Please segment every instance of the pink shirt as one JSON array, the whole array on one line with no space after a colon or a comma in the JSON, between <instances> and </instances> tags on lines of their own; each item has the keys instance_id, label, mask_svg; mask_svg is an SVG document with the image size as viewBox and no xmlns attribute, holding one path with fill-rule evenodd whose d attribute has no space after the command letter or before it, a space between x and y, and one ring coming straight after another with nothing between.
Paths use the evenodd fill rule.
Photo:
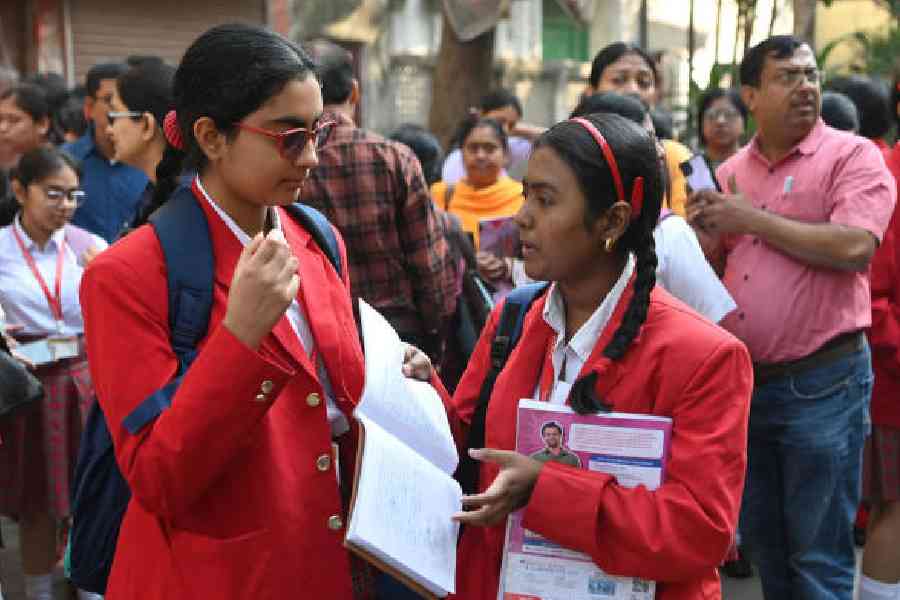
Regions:
<instances>
[{"instance_id":1,"label":"pink shirt","mask_svg":"<svg viewBox=\"0 0 900 600\"><path fill-rule=\"evenodd\" d=\"M730 236L726 243L727 261L723 281L738 307L719 323L746 344L754 362L773 363L801 358L810 354L839 334L866 328L871 324L871 301L868 273L847 272L811 266L787 255L752 235ZM718 169L717 175L723 188L727 190L729 178L734 174L738 188L755 207L795 220L812 223L833 223L867 230L881 240L890 219L896 199L896 189L879 149L867 139L830 128L821 119L809 134L779 163L771 164L759 151L757 137Z\"/></svg>"}]
</instances>

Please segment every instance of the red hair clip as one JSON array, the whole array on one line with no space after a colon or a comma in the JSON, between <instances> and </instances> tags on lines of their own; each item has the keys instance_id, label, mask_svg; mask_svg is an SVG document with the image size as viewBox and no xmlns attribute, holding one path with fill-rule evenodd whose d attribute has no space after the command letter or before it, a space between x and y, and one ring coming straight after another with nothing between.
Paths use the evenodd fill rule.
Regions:
<instances>
[{"instance_id":1,"label":"red hair clip","mask_svg":"<svg viewBox=\"0 0 900 600\"><path fill-rule=\"evenodd\" d=\"M163 126L164 136L170 145L179 150L184 150L183 141L180 129L178 125L177 118L175 110L171 110L166 115Z\"/></svg>"},{"instance_id":2,"label":"red hair clip","mask_svg":"<svg viewBox=\"0 0 900 600\"><path fill-rule=\"evenodd\" d=\"M624 187L618 166L613 151L601 133L591 122L584 118L580 117L576 117L569 120L576 122L585 128L595 140L603 154L612 174L617 193L617 197L620 202L626 202ZM638 177L634 179L630 203L634 219L639 218L642 210L644 198L644 182L642 177Z\"/></svg>"}]
</instances>

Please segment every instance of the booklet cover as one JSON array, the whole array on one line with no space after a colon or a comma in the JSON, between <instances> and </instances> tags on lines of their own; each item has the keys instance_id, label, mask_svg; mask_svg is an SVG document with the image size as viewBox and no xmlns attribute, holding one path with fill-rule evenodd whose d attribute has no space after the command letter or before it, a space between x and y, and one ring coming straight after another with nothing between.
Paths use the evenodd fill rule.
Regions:
<instances>
[{"instance_id":1,"label":"booklet cover","mask_svg":"<svg viewBox=\"0 0 900 600\"><path fill-rule=\"evenodd\" d=\"M542 461L551 461L614 475L619 485L626 487L641 485L653 490L663 483L673 421L666 417L621 413L579 415L566 406L524 399L519 401L517 431L517 451ZM503 600L651 600L655 594L655 583L636 578L608 576L586 554L565 548L522 526L523 511L519 510L508 517L500 596Z\"/></svg>"}]
</instances>

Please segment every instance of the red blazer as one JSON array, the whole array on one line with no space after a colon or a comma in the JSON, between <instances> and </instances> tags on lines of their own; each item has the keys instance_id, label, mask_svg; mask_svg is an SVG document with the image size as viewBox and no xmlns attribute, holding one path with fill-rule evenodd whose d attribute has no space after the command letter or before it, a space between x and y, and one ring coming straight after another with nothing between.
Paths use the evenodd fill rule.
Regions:
<instances>
[{"instance_id":1,"label":"red blazer","mask_svg":"<svg viewBox=\"0 0 900 600\"><path fill-rule=\"evenodd\" d=\"M658 600L675 600L721 598L717 567L726 554L735 531L745 475L748 413L752 387L752 365L746 348L730 334L701 317L658 287L653 291L646 323L625 356L614 363L601 354L616 330L634 290L628 286L581 374L598 370L597 394L617 411L668 416L673 419L673 433L665 483L655 491L621 488L612 476L552 463L545 463L525 513L524 526L567 547L589 554L606 573L635 576L658 581ZM514 449L517 400L532 397L553 331L542 318L545 299L537 300L525 319L523 336L497 380L486 418L486 447ZM458 552L457 597L466 600L492 600L496 599L505 527L501 525L489 528L466 527ZM480 387L489 367L489 342L497 326L498 310L493 313L453 399L462 422L470 421ZM480 482L483 489L493 481L498 469L483 463Z\"/></svg>"},{"instance_id":2,"label":"red blazer","mask_svg":"<svg viewBox=\"0 0 900 600\"><path fill-rule=\"evenodd\" d=\"M871 403L872 419L874 424L900 429L900 216L900 210L895 210L883 240L873 257L871 269L872 311L872 325L868 332L872 353L872 360L875 379ZM896 179L900 193L900 143L892 149L884 148L885 162Z\"/></svg>"},{"instance_id":3,"label":"red blazer","mask_svg":"<svg viewBox=\"0 0 900 600\"><path fill-rule=\"evenodd\" d=\"M345 517L334 465L324 391L286 316L253 352L222 326L230 283L242 246L206 201L199 200L208 220L215 260L214 304L208 333L169 410L134 436L122 426L123 419L147 396L165 384L176 374L177 362L169 341L167 286L163 253L150 226L140 228L97 257L85 272L81 294L91 373L113 438L118 465L134 493L123 521L106 597L110 600L171 600L175 598L261 600L300 597L312 590L321 598L352 600L350 560L342 545ZM285 237L299 261L300 287L299 297L330 378L339 408L349 416L360 395L364 377L364 362L350 303L348 269L340 279L310 235L280 208ZM344 474L353 471L352 459L341 466ZM349 263L341 240L342 265ZM354 448L345 448L344 456L355 456Z\"/></svg>"}]
</instances>

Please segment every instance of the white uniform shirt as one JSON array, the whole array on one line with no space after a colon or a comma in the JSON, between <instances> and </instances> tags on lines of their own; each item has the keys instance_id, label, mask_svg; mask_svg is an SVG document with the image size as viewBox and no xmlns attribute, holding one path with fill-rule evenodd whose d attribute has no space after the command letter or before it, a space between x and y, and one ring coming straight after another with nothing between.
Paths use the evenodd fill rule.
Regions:
<instances>
[{"instance_id":1,"label":"white uniform shirt","mask_svg":"<svg viewBox=\"0 0 900 600\"><path fill-rule=\"evenodd\" d=\"M335 404L333 390L322 357L317 355L316 366L318 377L326 397L326 405L327 417L332 429L332 434L335 438L349 430L349 424L345 416ZM307 354L312 358L315 347L315 340L300 304L295 297L287 311L286 315L291 326ZM199 179L196 178L197 186L205 199L243 246L249 245L251 239L224 210L223 211L208 194ZM269 212L273 218L274 229L282 230L278 211L273 209Z\"/></svg>"},{"instance_id":2,"label":"white uniform shirt","mask_svg":"<svg viewBox=\"0 0 900 600\"><path fill-rule=\"evenodd\" d=\"M564 404L568 397L568 393L594 349L601 334L611 318L634 271L636 261L634 256L630 254L623 271L611 290L591 316L566 343L566 310L562 296L555 282L551 285L543 311L543 319L557 334L551 353L554 373L554 382L549 402L557 404ZM540 400L540 380L535 391L535 399Z\"/></svg>"},{"instance_id":3,"label":"white uniform shirt","mask_svg":"<svg viewBox=\"0 0 900 600\"><path fill-rule=\"evenodd\" d=\"M69 245L65 243L65 227L53 233L42 250L21 227L20 215L16 215L14 223L0 230L0 301L8 324L24 326L16 333L27 336L45 336L56 335L71 336L83 334L84 329L79 296L79 289L84 267ZM26 261L14 235L14 229L18 232L26 249L32 257L51 294L55 296L57 260L60 249L64 248L63 270L61 284L61 302L63 317L62 331L57 331L56 319L44 291ZM100 251L109 245L101 238L92 234L94 245Z\"/></svg>"},{"instance_id":4,"label":"white uniform shirt","mask_svg":"<svg viewBox=\"0 0 900 600\"><path fill-rule=\"evenodd\" d=\"M736 304L720 279L707 261L700 246L695 233L687 222L679 215L670 215L663 219L656 227L653 232L658 260L657 275L657 282L671 294L714 323L718 322L736 308Z\"/></svg>"}]
</instances>

